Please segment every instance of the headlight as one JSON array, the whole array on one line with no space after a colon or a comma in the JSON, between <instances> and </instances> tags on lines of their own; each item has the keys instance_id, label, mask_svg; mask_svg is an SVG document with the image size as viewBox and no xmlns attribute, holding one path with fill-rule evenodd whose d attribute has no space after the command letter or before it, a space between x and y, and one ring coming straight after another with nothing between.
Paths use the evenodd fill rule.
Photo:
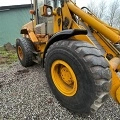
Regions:
<instances>
[{"instance_id":1,"label":"headlight","mask_svg":"<svg viewBox=\"0 0 120 120\"><path fill-rule=\"evenodd\" d=\"M49 8L47 8L47 14L48 16L52 15L52 10Z\"/></svg>"}]
</instances>

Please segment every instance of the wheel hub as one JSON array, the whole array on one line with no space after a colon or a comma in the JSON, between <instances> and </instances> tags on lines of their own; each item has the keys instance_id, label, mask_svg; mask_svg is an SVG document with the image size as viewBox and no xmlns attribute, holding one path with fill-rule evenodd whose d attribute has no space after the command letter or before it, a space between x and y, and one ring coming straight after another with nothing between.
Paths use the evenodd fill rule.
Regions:
<instances>
[{"instance_id":1,"label":"wheel hub","mask_svg":"<svg viewBox=\"0 0 120 120\"><path fill-rule=\"evenodd\" d=\"M64 82L69 85L71 85L73 83L71 74L67 68L66 67L62 67L60 71L61 77Z\"/></svg>"},{"instance_id":2,"label":"wheel hub","mask_svg":"<svg viewBox=\"0 0 120 120\"><path fill-rule=\"evenodd\" d=\"M74 72L72 68L64 61L60 60L57 60L53 62L51 68L51 74L53 82L58 90L63 94L67 96L72 96L76 94L77 88L77 80Z\"/></svg>"}]
</instances>

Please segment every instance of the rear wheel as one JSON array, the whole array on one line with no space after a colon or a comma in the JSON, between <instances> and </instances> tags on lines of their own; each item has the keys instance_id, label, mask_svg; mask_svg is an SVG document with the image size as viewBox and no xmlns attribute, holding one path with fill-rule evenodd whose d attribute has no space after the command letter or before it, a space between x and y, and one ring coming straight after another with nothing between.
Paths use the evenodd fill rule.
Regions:
<instances>
[{"instance_id":1,"label":"rear wheel","mask_svg":"<svg viewBox=\"0 0 120 120\"><path fill-rule=\"evenodd\" d=\"M108 96L110 87L110 83L111 75L108 62L106 61L104 57L98 49L88 43L80 41L67 41L63 40L65 41L60 41L53 44L48 50L46 54L45 61L45 70L47 79L50 86L55 96L60 102L61 104L70 110L74 112L83 113L90 113L91 111L95 111L101 106Z\"/></svg>"},{"instance_id":2,"label":"rear wheel","mask_svg":"<svg viewBox=\"0 0 120 120\"><path fill-rule=\"evenodd\" d=\"M16 46L17 54L21 64L25 67L28 67L33 65L34 63L32 59L33 59L33 52L31 51L34 51L34 47L31 41L27 38L19 38L21 39L17 39L16 42Z\"/></svg>"}]
</instances>

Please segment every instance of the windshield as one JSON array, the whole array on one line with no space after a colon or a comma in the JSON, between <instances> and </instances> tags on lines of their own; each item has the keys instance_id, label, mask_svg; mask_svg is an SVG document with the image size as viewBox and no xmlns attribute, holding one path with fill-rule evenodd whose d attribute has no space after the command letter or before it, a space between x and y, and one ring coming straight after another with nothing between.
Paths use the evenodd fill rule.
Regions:
<instances>
[{"instance_id":1,"label":"windshield","mask_svg":"<svg viewBox=\"0 0 120 120\"><path fill-rule=\"evenodd\" d=\"M41 23L45 22L45 17L40 15L40 11L39 13L40 9L40 7L44 5L45 4L50 6L54 9L58 7L61 7L61 0L34 0L36 1L36 5L35 10L36 8L37 14L36 12L37 20L36 19L37 23Z\"/></svg>"},{"instance_id":2,"label":"windshield","mask_svg":"<svg viewBox=\"0 0 120 120\"><path fill-rule=\"evenodd\" d=\"M40 0L36 1L38 2L38 8L43 5L44 5L44 0Z\"/></svg>"},{"instance_id":3,"label":"windshield","mask_svg":"<svg viewBox=\"0 0 120 120\"><path fill-rule=\"evenodd\" d=\"M56 5L56 7L61 7L61 1L59 0L57 0Z\"/></svg>"},{"instance_id":4,"label":"windshield","mask_svg":"<svg viewBox=\"0 0 120 120\"><path fill-rule=\"evenodd\" d=\"M61 7L61 3L60 0L46 0L46 4L52 7L54 8L52 9L59 7Z\"/></svg>"},{"instance_id":5,"label":"windshield","mask_svg":"<svg viewBox=\"0 0 120 120\"><path fill-rule=\"evenodd\" d=\"M55 7L55 3L54 0L47 0L46 3L48 5L54 8Z\"/></svg>"}]
</instances>

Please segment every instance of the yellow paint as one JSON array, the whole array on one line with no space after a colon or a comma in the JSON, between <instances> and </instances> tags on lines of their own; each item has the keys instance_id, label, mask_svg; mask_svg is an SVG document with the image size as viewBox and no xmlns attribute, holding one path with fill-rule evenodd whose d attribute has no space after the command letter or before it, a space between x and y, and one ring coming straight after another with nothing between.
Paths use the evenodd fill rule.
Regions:
<instances>
[{"instance_id":1,"label":"yellow paint","mask_svg":"<svg viewBox=\"0 0 120 120\"><path fill-rule=\"evenodd\" d=\"M51 67L51 73L52 79L56 87L63 95L68 96L72 96L76 94L77 90L77 80L74 72L70 66L64 61L60 60L55 60L57 61L54 61Z\"/></svg>"},{"instance_id":2,"label":"yellow paint","mask_svg":"<svg viewBox=\"0 0 120 120\"><path fill-rule=\"evenodd\" d=\"M19 45L17 49L18 51L18 55L21 61L22 59L23 61L23 51L21 47Z\"/></svg>"},{"instance_id":3,"label":"yellow paint","mask_svg":"<svg viewBox=\"0 0 120 120\"><path fill-rule=\"evenodd\" d=\"M40 34L36 35L38 40L38 42L34 42L34 46L35 46L37 51L40 51L41 55L40 53L40 58L43 58L43 54L47 43L49 38L49 35L45 35Z\"/></svg>"},{"instance_id":4,"label":"yellow paint","mask_svg":"<svg viewBox=\"0 0 120 120\"><path fill-rule=\"evenodd\" d=\"M104 25L108 28L115 32L116 34L120 35L120 30L119 30L116 28L114 28L107 24L103 21L102 21L95 16L92 15L93 18L96 19L96 20Z\"/></svg>"},{"instance_id":5,"label":"yellow paint","mask_svg":"<svg viewBox=\"0 0 120 120\"><path fill-rule=\"evenodd\" d=\"M34 32L30 31L29 34L29 36L32 42L38 42L38 40Z\"/></svg>"},{"instance_id":6,"label":"yellow paint","mask_svg":"<svg viewBox=\"0 0 120 120\"><path fill-rule=\"evenodd\" d=\"M54 26L54 33L56 33L62 31L62 16L60 14L60 17L57 13L57 9L55 9L54 14L53 18L54 16L54 22L53 20ZM60 26L58 23L59 18L61 21Z\"/></svg>"},{"instance_id":7,"label":"yellow paint","mask_svg":"<svg viewBox=\"0 0 120 120\"><path fill-rule=\"evenodd\" d=\"M116 96L117 98L119 104L120 102L120 87L119 87L116 92Z\"/></svg>"},{"instance_id":8,"label":"yellow paint","mask_svg":"<svg viewBox=\"0 0 120 120\"><path fill-rule=\"evenodd\" d=\"M71 37L77 40L80 40L88 42L93 45L95 46L95 44L91 41L87 35L78 35ZM84 27L80 26L73 20L72 23L72 29L83 29L81 30L86 29Z\"/></svg>"},{"instance_id":9,"label":"yellow paint","mask_svg":"<svg viewBox=\"0 0 120 120\"><path fill-rule=\"evenodd\" d=\"M63 21L64 21L66 17L67 17L67 18L69 21L69 26L68 24L67 28L70 29L72 21L72 17L70 13L70 11L65 1L64 3L64 7L62 7L62 11Z\"/></svg>"},{"instance_id":10,"label":"yellow paint","mask_svg":"<svg viewBox=\"0 0 120 120\"><path fill-rule=\"evenodd\" d=\"M62 67L60 70L61 77L63 81L69 85L71 85L73 82L71 74L69 71L67 67Z\"/></svg>"},{"instance_id":11,"label":"yellow paint","mask_svg":"<svg viewBox=\"0 0 120 120\"><path fill-rule=\"evenodd\" d=\"M112 76L112 83L110 93L114 100L118 102L116 94L116 92L120 86L120 79L116 72L111 68Z\"/></svg>"}]
</instances>

